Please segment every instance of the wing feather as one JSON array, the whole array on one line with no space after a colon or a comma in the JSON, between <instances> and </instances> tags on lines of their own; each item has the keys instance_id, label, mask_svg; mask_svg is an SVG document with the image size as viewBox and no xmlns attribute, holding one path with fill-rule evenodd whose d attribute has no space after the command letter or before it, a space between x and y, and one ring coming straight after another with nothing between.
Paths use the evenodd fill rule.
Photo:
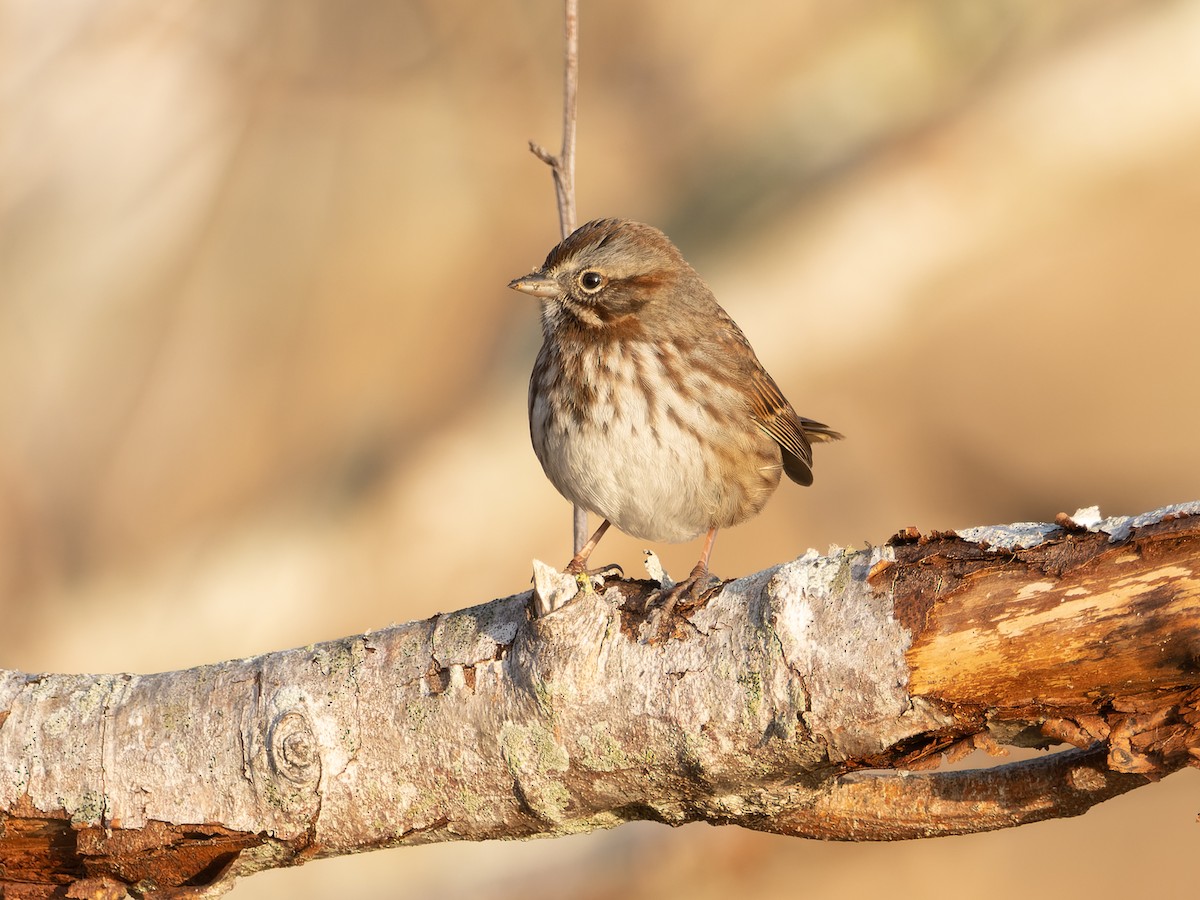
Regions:
<instances>
[{"instance_id":1,"label":"wing feather","mask_svg":"<svg viewBox=\"0 0 1200 900\"><path fill-rule=\"evenodd\" d=\"M760 368L751 376L751 402L756 422L760 428L779 444L783 452L783 463L786 474L796 483L806 486L812 483L812 454L810 440L798 417L770 375Z\"/></svg>"},{"instance_id":2,"label":"wing feather","mask_svg":"<svg viewBox=\"0 0 1200 900\"><path fill-rule=\"evenodd\" d=\"M760 364L743 333L727 314L714 302L717 312L726 327L722 337L724 341L742 345L741 353L726 345L726 358L737 358L742 372L748 375L750 405L756 425L780 445L784 470L790 479L804 487L813 484L811 443L842 439L842 435L825 424L797 415L773 379Z\"/></svg>"}]
</instances>

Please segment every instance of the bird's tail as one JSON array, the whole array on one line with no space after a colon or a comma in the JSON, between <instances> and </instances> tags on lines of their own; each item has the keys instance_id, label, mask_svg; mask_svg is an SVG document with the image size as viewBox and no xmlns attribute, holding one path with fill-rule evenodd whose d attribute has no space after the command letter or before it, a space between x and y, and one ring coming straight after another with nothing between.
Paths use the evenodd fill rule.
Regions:
<instances>
[{"instance_id":1,"label":"bird's tail","mask_svg":"<svg viewBox=\"0 0 1200 900\"><path fill-rule=\"evenodd\" d=\"M800 424L810 442L825 442L843 439L844 435L819 422L803 417L799 417Z\"/></svg>"}]
</instances>

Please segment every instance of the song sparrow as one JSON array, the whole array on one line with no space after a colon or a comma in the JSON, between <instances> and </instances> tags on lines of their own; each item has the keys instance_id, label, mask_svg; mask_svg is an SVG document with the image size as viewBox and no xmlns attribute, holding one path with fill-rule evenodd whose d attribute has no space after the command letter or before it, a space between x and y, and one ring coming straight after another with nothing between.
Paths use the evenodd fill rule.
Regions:
<instances>
[{"instance_id":1,"label":"song sparrow","mask_svg":"<svg viewBox=\"0 0 1200 900\"><path fill-rule=\"evenodd\" d=\"M551 251L540 269L510 282L509 287L540 299L543 341L529 384L529 417L533 448L549 480L564 497L605 520L566 569L574 575L584 571L588 557L611 523L631 536L654 542L682 542L707 534L700 559L682 588L689 591L708 578L708 563L717 530L743 521L760 512L784 473L801 486L812 484L811 442L839 439L841 435L824 424L798 416L756 357L747 339L665 234L652 226L620 219L601 219L584 224Z\"/></svg>"}]
</instances>

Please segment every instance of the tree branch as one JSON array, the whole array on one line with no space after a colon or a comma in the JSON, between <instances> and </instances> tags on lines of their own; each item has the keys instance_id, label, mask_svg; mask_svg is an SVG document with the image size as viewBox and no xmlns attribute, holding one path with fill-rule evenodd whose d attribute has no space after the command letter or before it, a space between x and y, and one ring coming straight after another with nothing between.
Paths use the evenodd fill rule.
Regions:
<instances>
[{"instance_id":1,"label":"tree branch","mask_svg":"<svg viewBox=\"0 0 1200 900\"><path fill-rule=\"evenodd\" d=\"M529 140L529 148L534 155L551 168L554 182L561 235L565 240L576 228L575 171L575 160L577 117L578 66L578 0L564 0L564 68L562 145L559 155L555 156L533 140ZM586 508L575 505L573 509L573 553L578 554L588 540L588 516Z\"/></svg>"},{"instance_id":2,"label":"tree branch","mask_svg":"<svg viewBox=\"0 0 1200 900\"><path fill-rule=\"evenodd\" d=\"M1144 776L1114 772L1108 768L1104 748L1058 752L1045 758L1012 763L998 768L940 773L891 772L885 773L853 773L830 781L825 789L815 793L796 806L770 817L738 823L753 829L790 836L849 841L888 841L986 832L1054 818L1079 816L1097 804L1148 783Z\"/></svg>"},{"instance_id":3,"label":"tree branch","mask_svg":"<svg viewBox=\"0 0 1200 900\"><path fill-rule=\"evenodd\" d=\"M576 227L576 211L574 181L577 115L578 65L578 0L564 0L564 68L562 146L559 154L555 156L533 140L528 141L532 153L551 168L554 181L561 235L565 239Z\"/></svg>"},{"instance_id":4,"label":"tree branch","mask_svg":"<svg viewBox=\"0 0 1200 900\"><path fill-rule=\"evenodd\" d=\"M800 836L845 840L887 840L982 831L1079 813L1104 800L1169 774L1200 759L1200 503L1128 520L1062 517L1057 525L1024 525L921 536L908 529L881 547L805 557L727 584L704 601L680 608L661 643L646 618L657 584L616 580L535 619L532 591L434 618L300 649L158 675L0 675L0 874L34 897L74 884L73 891L227 889L236 877L265 868L397 844L568 834L645 818L673 824L702 820ZM974 749L1065 743L1081 749L968 773L923 771ZM537 581L574 591L574 581L543 570Z\"/></svg>"}]
</instances>

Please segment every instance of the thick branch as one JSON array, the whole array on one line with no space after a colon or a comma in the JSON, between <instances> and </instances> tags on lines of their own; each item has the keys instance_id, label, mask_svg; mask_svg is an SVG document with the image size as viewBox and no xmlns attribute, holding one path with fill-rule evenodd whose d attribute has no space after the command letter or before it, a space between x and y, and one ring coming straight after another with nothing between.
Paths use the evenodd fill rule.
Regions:
<instances>
[{"instance_id":1,"label":"thick branch","mask_svg":"<svg viewBox=\"0 0 1200 900\"><path fill-rule=\"evenodd\" d=\"M1193 762L1200 750L1200 503L1131 522L1074 521L921 536L906 531L884 547L800 559L729 584L701 603L680 609L660 643L645 614L656 584L618 581L534 619L529 592L428 620L301 649L160 675L0 675L0 865L4 879L50 890L62 886L220 886L258 869L395 844L568 833L648 818L672 824L703 820L803 836L867 841L964 833L1071 815ZM975 749L1066 742L1086 749L977 772L914 772ZM543 571L538 583L574 591L573 581Z\"/></svg>"}]
</instances>

